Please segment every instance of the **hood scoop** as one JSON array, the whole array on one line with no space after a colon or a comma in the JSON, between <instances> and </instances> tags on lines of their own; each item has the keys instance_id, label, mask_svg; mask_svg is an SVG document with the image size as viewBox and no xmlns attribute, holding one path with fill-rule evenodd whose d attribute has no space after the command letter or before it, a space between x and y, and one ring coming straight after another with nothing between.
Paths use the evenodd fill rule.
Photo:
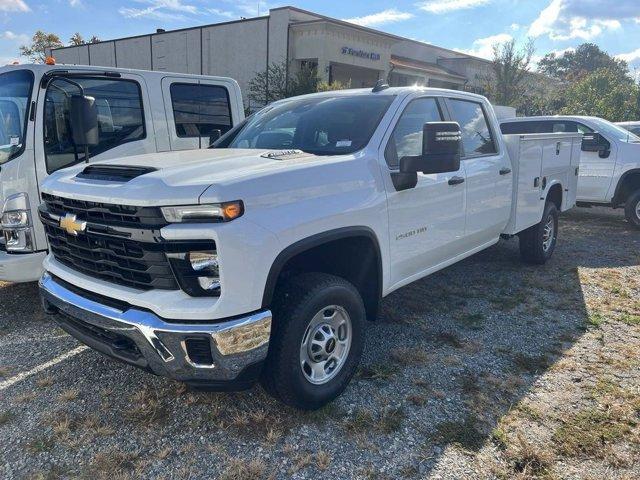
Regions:
<instances>
[{"instance_id":1,"label":"hood scoop","mask_svg":"<svg viewBox=\"0 0 640 480\"><path fill-rule=\"evenodd\" d=\"M156 171L158 169L151 167L128 166L110 165L91 165L86 167L83 171L76 175L76 178L83 179L108 181L113 182L125 183L140 176Z\"/></svg>"}]
</instances>

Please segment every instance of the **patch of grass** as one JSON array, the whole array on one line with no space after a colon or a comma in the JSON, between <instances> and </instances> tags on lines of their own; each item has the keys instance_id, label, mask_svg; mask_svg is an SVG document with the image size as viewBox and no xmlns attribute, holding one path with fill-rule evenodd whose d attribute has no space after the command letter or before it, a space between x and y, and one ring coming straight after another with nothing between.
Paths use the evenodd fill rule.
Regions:
<instances>
[{"instance_id":1,"label":"patch of grass","mask_svg":"<svg viewBox=\"0 0 640 480\"><path fill-rule=\"evenodd\" d=\"M640 315L635 315L627 313L623 313L620 317L620 321L630 326L636 326L640 325Z\"/></svg>"},{"instance_id":2,"label":"patch of grass","mask_svg":"<svg viewBox=\"0 0 640 480\"><path fill-rule=\"evenodd\" d=\"M377 432L385 434L393 433L399 429L405 417L405 414L401 407L391 407L383 409L377 416L368 410L360 409L356 410L353 416L347 418L344 422L344 427L347 432L353 435L364 434L373 432Z\"/></svg>"},{"instance_id":3,"label":"patch of grass","mask_svg":"<svg viewBox=\"0 0 640 480\"><path fill-rule=\"evenodd\" d=\"M305 419L315 423L323 423L330 420L335 420L344 417L345 413L333 402L326 405L318 410L310 411L302 413Z\"/></svg>"},{"instance_id":4,"label":"patch of grass","mask_svg":"<svg viewBox=\"0 0 640 480\"><path fill-rule=\"evenodd\" d=\"M533 374L539 373L547 369L551 364L550 360L546 355L532 356L527 355L520 353L518 353L513 356L513 361L518 368L522 371L527 372Z\"/></svg>"},{"instance_id":5,"label":"patch of grass","mask_svg":"<svg viewBox=\"0 0 640 480\"><path fill-rule=\"evenodd\" d=\"M477 451L482 447L484 440L484 436L477 427L478 423L477 419L471 416L467 416L462 422L449 421L440 423L436 427L438 439L444 443L449 444L457 445L467 450Z\"/></svg>"},{"instance_id":6,"label":"patch of grass","mask_svg":"<svg viewBox=\"0 0 640 480\"><path fill-rule=\"evenodd\" d=\"M362 409L358 409L353 416L346 419L344 426L347 432L353 434L360 434L365 433L370 431L374 428L375 424L375 419L373 415L370 411Z\"/></svg>"},{"instance_id":7,"label":"patch of grass","mask_svg":"<svg viewBox=\"0 0 640 480\"><path fill-rule=\"evenodd\" d=\"M400 429L402 422L405 417L405 414L401 407L395 408L388 408L383 411L380 417L377 422L377 429L383 433L389 434L394 432Z\"/></svg>"},{"instance_id":8,"label":"patch of grass","mask_svg":"<svg viewBox=\"0 0 640 480\"><path fill-rule=\"evenodd\" d=\"M388 363L380 363L367 366L362 366L358 374L358 377L365 380L388 380L394 377L399 371L399 366Z\"/></svg>"},{"instance_id":9,"label":"patch of grass","mask_svg":"<svg viewBox=\"0 0 640 480\"><path fill-rule=\"evenodd\" d=\"M478 312L474 313L464 313L459 316L458 319L465 327L475 330L478 330L482 328L482 325L481 325L485 318L484 314Z\"/></svg>"},{"instance_id":10,"label":"patch of grass","mask_svg":"<svg viewBox=\"0 0 640 480\"><path fill-rule=\"evenodd\" d=\"M46 436L42 436L34 439L29 442L27 446L29 451L35 454L36 453L49 452L53 447L53 443L50 437Z\"/></svg>"},{"instance_id":11,"label":"patch of grass","mask_svg":"<svg viewBox=\"0 0 640 480\"><path fill-rule=\"evenodd\" d=\"M247 460L240 458L230 458L223 472L218 478L220 480L258 480L263 478L265 471L267 467L263 461L257 458L251 460Z\"/></svg>"},{"instance_id":12,"label":"patch of grass","mask_svg":"<svg viewBox=\"0 0 640 480\"><path fill-rule=\"evenodd\" d=\"M22 394L15 397L15 401L18 403L27 403L35 399L36 395L34 392L27 392Z\"/></svg>"},{"instance_id":13,"label":"patch of grass","mask_svg":"<svg viewBox=\"0 0 640 480\"><path fill-rule=\"evenodd\" d=\"M472 395L476 394L480 391L480 387L477 376L474 374L467 372L460 378L462 392L468 395Z\"/></svg>"},{"instance_id":14,"label":"patch of grass","mask_svg":"<svg viewBox=\"0 0 640 480\"><path fill-rule=\"evenodd\" d=\"M593 327L598 328L605 322L605 318L604 315L599 312L594 312L590 314L589 315L586 321L587 325Z\"/></svg>"},{"instance_id":15,"label":"patch of grass","mask_svg":"<svg viewBox=\"0 0 640 480\"><path fill-rule=\"evenodd\" d=\"M134 471L136 466L136 461L138 458L138 453L132 452L125 452L114 448L105 451L96 453L91 462L91 467L96 471L111 477L125 476L126 474Z\"/></svg>"},{"instance_id":16,"label":"patch of grass","mask_svg":"<svg viewBox=\"0 0 640 480\"><path fill-rule=\"evenodd\" d=\"M498 449L502 450L506 450L508 443L508 436L506 432L500 427L496 427L491 433L491 439L494 444Z\"/></svg>"},{"instance_id":17,"label":"patch of grass","mask_svg":"<svg viewBox=\"0 0 640 480\"><path fill-rule=\"evenodd\" d=\"M452 332L440 332L435 338L436 342L443 345L447 345L456 348L462 348L464 344L462 340L459 337L459 336Z\"/></svg>"},{"instance_id":18,"label":"patch of grass","mask_svg":"<svg viewBox=\"0 0 640 480\"><path fill-rule=\"evenodd\" d=\"M0 413L0 426L4 425L10 422L13 417L14 419L14 415L10 410L6 410L6 411Z\"/></svg>"},{"instance_id":19,"label":"patch of grass","mask_svg":"<svg viewBox=\"0 0 640 480\"><path fill-rule=\"evenodd\" d=\"M156 395L148 390L142 390L131 396L131 406L126 413L132 423L138 425L148 427L155 424L164 422L168 416L166 409L160 402Z\"/></svg>"},{"instance_id":20,"label":"patch of grass","mask_svg":"<svg viewBox=\"0 0 640 480\"><path fill-rule=\"evenodd\" d=\"M508 448L506 454L507 459L513 472L517 474L519 478L534 479L540 478L541 479L553 478L552 467L554 459L552 455L547 451L539 448L528 442L520 435L517 444Z\"/></svg>"},{"instance_id":21,"label":"patch of grass","mask_svg":"<svg viewBox=\"0 0 640 480\"><path fill-rule=\"evenodd\" d=\"M4 366L0 366L0 378L2 378L10 376L11 372L11 370L7 367Z\"/></svg>"},{"instance_id":22,"label":"patch of grass","mask_svg":"<svg viewBox=\"0 0 640 480\"><path fill-rule=\"evenodd\" d=\"M553 438L560 452L565 455L573 457L587 457L604 458L608 455L609 447L619 441L631 432L631 427L636 425L636 421L627 417L622 410L615 408L604 410L597 408L589 408L581 411L569 417L559 429L554 433Z\"/></svg>"},{"instance_id":23,"label":"patch of grass","mask_svg":"<svg viewBox=\"0 0 640 480\"><path fill-rule=\"evenodd\" d=\"M62 402L69 402L74 400L78 398L79 394L79 390L75 389L64 390L58 397L58 400Z\"/></svg>"},{"instance_id":24,"label":"patch of grass","mask_svg":"<svg viewBox=\"0 0 640 480\"><path fill-rule=\"evenodd\" d=\"M49 387L53 385L54 382L52 377L41 377L43 378L38 378L36 381L36 385L41 388Z\"/></svg>"},{"instance_id":25,"label":"patch of grass","mask_svg":"<svg viewBox=\"0 0 640 480\"><path fill-rule=\"evenodd\" d=\"M397 363L403 366L421 365L427 362L429 356L422 347L414 347L412 348L401 348L394 351L391 355L392 359Z\"/></svg>"},{"instance_id":26,"label":"patch of grass","mask_svg":"<svg viewBox=\"0 0 640 480\"><path fill-rule=\"evenodd\" d=\"M428 400L426 396L425 395L417 394L411 394L407 396L407 400L411 403L416 406L422 406L426 404Z\"/></svg>"},{"instance_id":27,"label":"patch of grass","mask_svg":"<svg viewBox=\"0 0 640 480\"><path fill-rule=\"evenodd\" d=\"M528 296L522 291L517 291L513 293L509 292L505 292L504 295L498 296L493 297L489 299L490 303L497 308L503 311L508 311L512 310L526 302Z\"/></svg>"}]
</instances>

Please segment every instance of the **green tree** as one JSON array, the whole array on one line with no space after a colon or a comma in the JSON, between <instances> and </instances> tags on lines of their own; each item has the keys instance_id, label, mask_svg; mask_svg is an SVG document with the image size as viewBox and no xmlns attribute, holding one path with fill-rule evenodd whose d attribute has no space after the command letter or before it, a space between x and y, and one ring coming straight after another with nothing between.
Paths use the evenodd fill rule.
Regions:
<instances>
[{"instance_id":1,"label":"green tree","mask_svg":"<svg viewBox=\"0 0 640 480\"><path fill-rule=\"evenodd\" d=\"M491 73L487 79L486 89L488 94L494 102L501 105L516 106L516 102L522 97L526 89L526 80L530 73L531 60L535 51L534 44L530 39L523 49L517 49L515 42L516 41L512 40L501 44L497 44L493 46L493 58L491 66Z\"/></svg>"},{"instance_id":2,"label":"green tree","mask_svg":"<svg viewBox=\"0 0 640 480\"><path fill-rule=\"evenodd\" d=\"M88 43L94 44L95 43L99 43L101 41L100 38L94 35L90 38L90 39Z\"/></svg>"},{"instance_id":3,"label":"green tree","mask_svg":"<svg viewBox=\"0 0 640 480\"><path fill-rule=\"evenodd\" d=\"M566 105L562 108L561 113L576 115L587 115L601 117L614 122L619 121L637 120L640 115L640 88L628 75L621 73L619 69L615 68L602 68L586 76L569 86L566 90Z\"/></svg>"},{"instance_id":4,"label":"green tree","mask_svg":"<svg viewBox=\"0 0 640 480\"><path fill-rule=\"evenodd\" d=\"M308 66L303 66L296 71L293 75L288 74L290 70L287 62L282 62L275 64L271 64L265 71L259 72L250 81L248 85L248 96L251 102L260 105L265 105L274 101L293 96L316 92L320 80L318 76L316 67Z\"/></svg>"},{"instance_id":5,"label":"green tree","mask_svg":"<svg viewBox=\"0 0 640 480\"><path fill-rule=\"evenodd\" d=\"M585 43L578 46L575 51L571 50L565 52L560 55L553 53L545 55L538 65L538 70L542 73L562 81L569 82L578 81L590 74L603 68L618 72L624 75L628 75L628 65L624 61L614 58L606 52L600 49L597 45L590 43Z\"/></svg>"},{"instance_id":6,"label":"green tree","mask_svg":"<svg viewBox=\"0 0 640 480\"><path fill-rule=\"evenodd\" d=\"M40 30L39 30L33 35L31 44L20 46L20 53L35 63L43 63L48 55L50 50L50 49L63 47L64 45L58 36L52 33L46 33Z\"/></svg>"}]
</instances>

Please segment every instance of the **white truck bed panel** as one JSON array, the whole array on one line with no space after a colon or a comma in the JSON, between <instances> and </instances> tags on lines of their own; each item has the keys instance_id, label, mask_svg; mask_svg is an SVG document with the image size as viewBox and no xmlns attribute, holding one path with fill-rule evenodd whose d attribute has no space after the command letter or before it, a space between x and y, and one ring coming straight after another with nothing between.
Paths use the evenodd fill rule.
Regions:
<instances>
[{"instance_id":1,"label":"white truck bed panel","mask_svg":"<svg viewBox=\"0 0 640 480\"><path fill-rule=\"evenodd\" d=\"M574 133L503 135L512 164L514 186L510 220L504 231L505 234L516 234L540 222L548 192L556 183L561 185L563 197L561 210L566 211L575 205L577 186L577 170L580 158L581 135Z\"/></svg>"}]
</instances>

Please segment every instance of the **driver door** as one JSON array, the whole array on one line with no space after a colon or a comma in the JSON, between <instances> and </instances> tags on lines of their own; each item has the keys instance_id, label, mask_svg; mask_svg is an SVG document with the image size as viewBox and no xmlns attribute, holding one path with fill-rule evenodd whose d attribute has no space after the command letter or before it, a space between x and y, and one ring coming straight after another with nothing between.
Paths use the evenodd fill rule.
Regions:
<instances>
[{"instance_id":1,"label":"driver door","mask_svg":"<svg viewBox=\"0 0 640 480\"><path fill-rule=\"evenodd\" d=\"M459 253L458 244L465 235L465 173L463 165L457 172L434 174L418 173L418 182L415 188L397 192L392 182L390 172L398 169L400 157L421 154L424 123L444 120L440 100L434 97L411 98L403 106L392 131L384 140L384 156L388 171L385 178L388 202L390 241L391 278L392 285L400 286L422 276Z\"/></svg>"}]
</instances>

